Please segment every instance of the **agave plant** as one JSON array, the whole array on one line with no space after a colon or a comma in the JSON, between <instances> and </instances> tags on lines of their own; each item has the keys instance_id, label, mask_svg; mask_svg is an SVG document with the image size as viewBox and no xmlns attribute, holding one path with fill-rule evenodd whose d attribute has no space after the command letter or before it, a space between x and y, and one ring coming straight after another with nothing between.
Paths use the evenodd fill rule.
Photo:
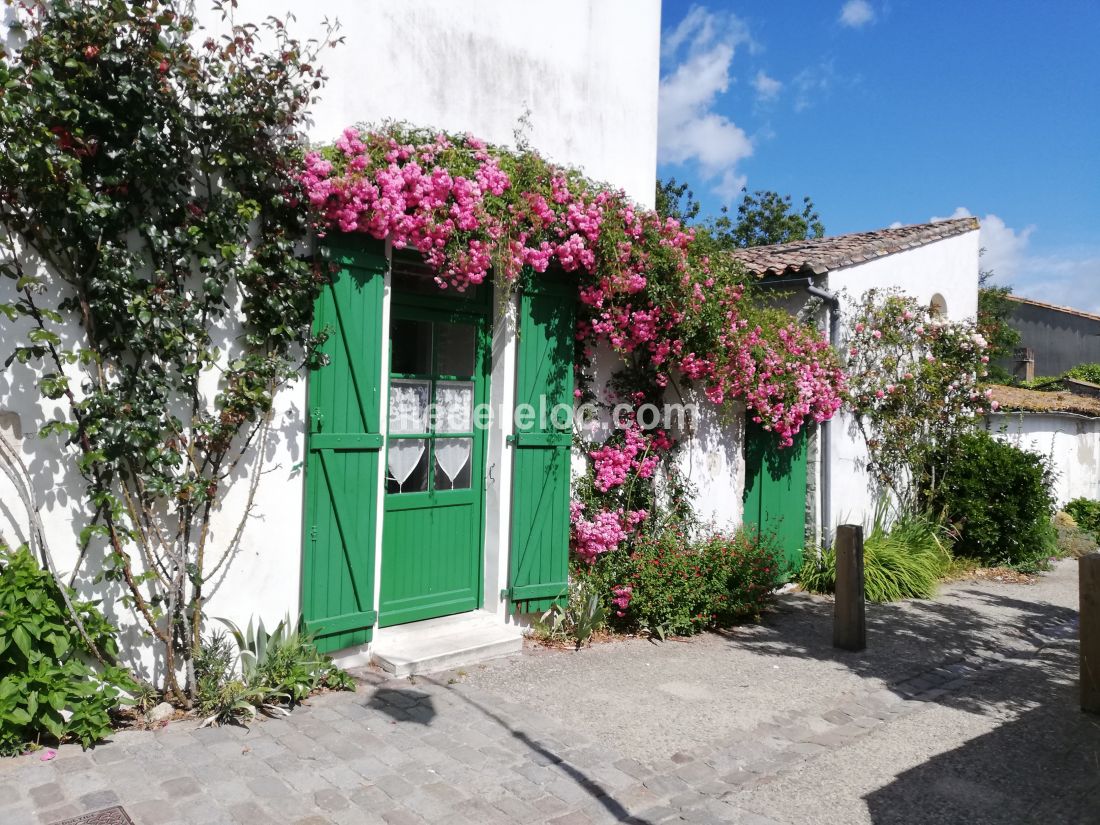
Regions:
<instances>
[{"instance_id":1,"label":"agave plant","mask_svg":"<svg viewBox=\"0 0 1100 825\"><path fill-rule=\"evenodd\" d=\"M223 618L216 618L229 630L237 645L241 674L245 684L253 681L258 671L266 665L269 655L287 642L292 633L296 636L296 631L289 631L289 614L271 631L267 631L262 618L258 618L255 629L251 618L244 632L231 620Z\"/></svg>"},{"instance_id":2,"label":"agave plant","mask_svg":"<svg viewBox=\"0 0 1100 825\"><path fill-rule=\"evenodd\" d=\"M541 616L539 622L545 633L552 638L569 638L574 642L578 650L599 630L605 625L608 613L607 608L602 604L598 594L582 582L572 582L570 586L568 602L564 609L557 601Z\"/></svg>"}]
</instances>

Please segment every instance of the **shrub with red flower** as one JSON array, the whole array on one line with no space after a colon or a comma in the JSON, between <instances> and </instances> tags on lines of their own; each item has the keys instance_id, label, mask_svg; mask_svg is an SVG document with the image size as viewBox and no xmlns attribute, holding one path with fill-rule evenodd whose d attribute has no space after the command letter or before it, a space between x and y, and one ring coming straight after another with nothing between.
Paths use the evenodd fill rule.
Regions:
<instances>
[{"instance_id":1,"label":"shrub with red flower","mask_svg":"<svg viewBox=\"0 0 1100 825\"><path fill-rule=\"evenodd\" d=\"M608 564L577 570L579 576L588 578L595 587L608 591L617 625L630 630L644 630L657 635L689 635L709 627L726 626L757 615L767 606L784 573L778 553L770 543L745 533L731 535L716 533L696 540L680 529L667 528L636 539L632 550L607 558Z\"/></svg>"}]
</instances>

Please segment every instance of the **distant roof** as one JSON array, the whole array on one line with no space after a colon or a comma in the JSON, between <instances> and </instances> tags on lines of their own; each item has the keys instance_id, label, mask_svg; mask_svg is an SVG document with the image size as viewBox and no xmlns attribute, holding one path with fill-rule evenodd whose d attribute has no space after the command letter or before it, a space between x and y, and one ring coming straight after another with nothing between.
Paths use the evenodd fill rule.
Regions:
<instances>
[{"instance_id":1,"label":"distant roof","mask_svg":"<svg viewBox=\"0 0 1100 825\"><path fill-rule=\"evenodd\" d=\"M744 265L749 272L758 276L819 275L834 269L864 262L979 229L978 218L967 217L914 225L771 245L732 250L729 254Z\"/></svg>"},{"instance_id":2,"label":"distant roof","mask_svg":"<svg viewBox=\"0 0 1100 825\"><path fill-rule=\"evenodd\" d=\"M992 399L998 402L1002 412L1071 413L1092 417L1100 417L1100 398L1091 397L1066 391L1040 391L1008 386L997 385L992 387L993 392Z\"/></svg>"},{"instance_id":3,"label":"distant roof","mask_svg":"<svg viewBox=\"0 0 1100 825\"><path fill-rule=\"evenodd\" d=\"M1100 321L1100 315L1073 308L1048 303L1032 299L1014 295L1007 295L1008 299L1019 303L1068 314L1092 320Z\"/></svg>"}]
</instances>

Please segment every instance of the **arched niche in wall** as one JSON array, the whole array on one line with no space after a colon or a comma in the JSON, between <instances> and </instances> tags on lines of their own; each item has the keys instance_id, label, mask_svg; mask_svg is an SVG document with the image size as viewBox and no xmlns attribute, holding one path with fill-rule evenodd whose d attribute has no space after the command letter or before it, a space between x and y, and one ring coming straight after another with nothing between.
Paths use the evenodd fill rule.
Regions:
<instances>
[{"instance_id":1,"label":"arched niche in wall","mask_svg":"<svg viewBox=\"0 0 1100 825\"><path fill-rule=\"evenodd\" d=\"M941 293L935 293L932 297L930 301L929 307L933 317L942 318L946 318L947 314L947 303Z\"/></svg>"}]
</instances>

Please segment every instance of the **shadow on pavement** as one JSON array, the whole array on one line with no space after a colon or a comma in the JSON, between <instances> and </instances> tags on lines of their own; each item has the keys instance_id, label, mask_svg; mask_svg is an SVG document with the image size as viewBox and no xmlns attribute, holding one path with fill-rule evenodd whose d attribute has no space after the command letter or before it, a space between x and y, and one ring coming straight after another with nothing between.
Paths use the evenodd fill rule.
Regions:
<instances>
[{"instance_id":1,"label":"shadow on pavement","mask_svg":"<svg viewBox=\"0 0 1100 825\"><path fill-rule=\"evenodd\" d=\"M951 600L917 601L867 606L867 649L853 653L832 647L833 601L796 594L781 597L774 612L765 616L764 623L748 632L738 630L725 634L730 643L764 656L811 658L832 662L866 679L879 679L893 691L910 679L935 668L976 654L1033 657L1036 647L1077 621L1076 610L973 589L954 589ZM999 694L994 686L992 693L984 690L981 700L964 691L938 696L936 702L980 714L993 708L1029 710L1035 695L1022 695L1007 687Z\"/></svg>"},{"instance_id":2,"label":"shadow on pavement","mask_svg":"<svg viewBox=\"0 0 1100 825\"><path fill-rule=\"evenodd\" d=\"M924 825L928 823L1030 823L1080 825L1100 823L1100 717L1084 714L1079 710L1078 680L1077 610L965 586L955 588L948 599L867 606L868 645L865 651L849 652L832 648L833 601L799 594L784 597L760 627L728 634L729 642L769 657L812 657L833 663L865 678L881 680L887 689L912 700L924 698L911 690L922 674L969 656L976 678L928 699L946 707L999 720L997 727L898 775L892 782L863 796L875 825Z\"/></svg>"},{"instance_id":3,"label":"shadow on pavement","mask_svg":"<svg viewBox=\"0 0 1100 825\"><path fill-rule=\"evenodd\" d=\"M447 691L478 711L504 729L518 742L564 772L580 788L601 804L602 807L618 821L638 825L650 825L648 820L632 816L625 807L600 785L581 770L567 761L524 731L513 727L508 721L485 706L442 682L433 680L433 684Z\"/></svg>"},{"instance_id":4,"label":"shadow on pavement","mask_svg":"<svg viewBox=\"0 0 1100 825\"><path fill-rule=\"evenodd\" d=\"M428 726L437 714L431 696L420 691L380 687L375 690L365 706L376 710L398 722L409 721Z\"/></svg>"},{"instance_id":5,"label":"shadow on pavement","mask_svg":"<svg viewBox=\"0 0 1100 825\"><path fill-rule=\"evenodd\" d=\"M1031 700L1031 709L952 750L944 752L903 773L888 784L863 796L875 825L924 825L929 822L1058 825L1094 825L1100 821L1100 717L1086 715L1077 710L1076 681L1067 677L1076 667L1076 652L1071 646L1045 650L1027 669L1026 678L1013 679L1020 693L1019 701Z\"/></svg>"}]
</instances>

